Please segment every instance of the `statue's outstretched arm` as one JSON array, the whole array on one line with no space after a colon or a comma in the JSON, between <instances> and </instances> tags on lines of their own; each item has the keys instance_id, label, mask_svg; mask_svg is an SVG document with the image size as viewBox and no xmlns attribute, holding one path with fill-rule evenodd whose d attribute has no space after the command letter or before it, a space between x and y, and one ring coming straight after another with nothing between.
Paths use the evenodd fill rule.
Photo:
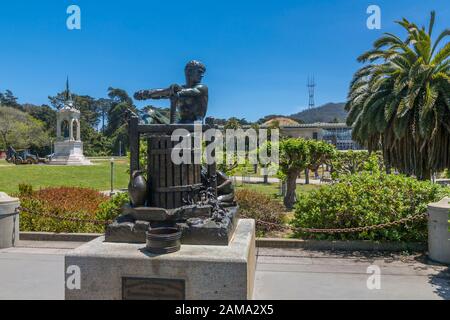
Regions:
<instances>
[{"instance_id":1,"label":"statue's outstretched arm","mask_svg":"<svg viewBox=\"0 0 450 320\"><path fill-rule=\"evenodd\" d=\"M171 88L161 89L143 90L139 91L134 94L134 98L137 100L158 99L165 99L170 98L173 94L173 89L170 87Z\"/></svg>"},{"instance_id":2,"label":"statue's outstretched arm","mask_svg":"<svg viewBox=\"0 0 450 320\"><path fill-rule=\"evenodd\" d=\"M204 94L205 88L202 86L196 86L198 87L190 88L183 88L179 91L177 92L177 96L182 97L190 97L199 96Z\"/></svg>"}]
</instances>

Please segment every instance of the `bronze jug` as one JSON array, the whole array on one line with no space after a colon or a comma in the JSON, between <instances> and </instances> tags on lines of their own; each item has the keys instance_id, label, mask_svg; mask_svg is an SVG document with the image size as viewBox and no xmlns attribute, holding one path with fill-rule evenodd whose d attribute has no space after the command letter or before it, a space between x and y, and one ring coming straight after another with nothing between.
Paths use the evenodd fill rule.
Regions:
<instances>
[{"instance_id":1,"label":"bronze jug","mask_svg":"<svg viewBox=\"0 0 450 320\"><path fill-rule=\"evenodd\" d=\"M147 183L146 179L142 175L142 171L133 171L128 187L128 191L131 202L134 207L145 206L146 202L147 194Z\"/></svg>"}]
</instances>

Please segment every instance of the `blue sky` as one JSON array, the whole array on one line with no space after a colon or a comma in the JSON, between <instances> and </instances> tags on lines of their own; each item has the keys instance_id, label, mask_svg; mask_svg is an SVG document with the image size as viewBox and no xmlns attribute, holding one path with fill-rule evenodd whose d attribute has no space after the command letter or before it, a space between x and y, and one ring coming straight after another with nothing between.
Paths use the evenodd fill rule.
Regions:
<instances>
[{"instance_id":1,"label":"blue sky","mask_svg":"<svg viewBox=\"0 0 450 320\"><path fill-rule=\"evenodd\" d=\"M119 87L132 93L139 89L164 87L170 84L184 82L183 67L188 60L197 59L207 64L207 72L204 81L210 88L209 116L228 118L232 116L254 120L268 114L291 114L306 108L308 101L306 82L308 74L314 74L317 83L316 94L316 105L345 101L349 82L358 65L356 57L371 46L372 42L384 32L397 32L401 30L392 22L404 16L421 25L427 23L431 9L437 10L436 32L450 26L450 0L402 0L374 1L352 0L308 0L298 1L244 0L164 1L142 0L116 1L94 0L51 0L29 1L1 1L0 8L0 90L11 89L20 101L38 104L48 103L47 95L63 90L66 76L69 75L73 92L105 98L108 86ZM369 30L366 26L366 8L372 4L380 5L382 15L382 30ZM66 26L66 8L75 3L81 8L82 29L69 31ZM155 105L168 106L166 102L159 101Z\"/></svg>"}]
</instances>

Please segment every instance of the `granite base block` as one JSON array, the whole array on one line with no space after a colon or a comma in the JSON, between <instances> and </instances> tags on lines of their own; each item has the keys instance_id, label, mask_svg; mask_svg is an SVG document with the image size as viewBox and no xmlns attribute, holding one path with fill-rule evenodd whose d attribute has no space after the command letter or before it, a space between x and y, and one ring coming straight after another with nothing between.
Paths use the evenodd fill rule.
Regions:
<instances>
[{"instance_id":1,"label":"granite base block","mask_svg":"<svg viewBox=\"0 0 450 320\"><path fill-rule=\"evenodd\" d=\"M114 243L104 242L104 237L100 237L69 252L65 257L65 266L66 270L71 266L78 266L80 271L80 289L65 289L65 299L70 300L77 300L104 299L109 300L132 299L169 299L174 298L191 300L196 299L204 300L213 299L236 299L243 300L252 298L256 263L255 234L255 221L250 219L240 219L237 224L233 237L228 246L182 245L180 251L164 255L157 255L146 252L144 244ZM71 274L66 274L66 279L68 282Z\"/></svg>"}]
</instances>

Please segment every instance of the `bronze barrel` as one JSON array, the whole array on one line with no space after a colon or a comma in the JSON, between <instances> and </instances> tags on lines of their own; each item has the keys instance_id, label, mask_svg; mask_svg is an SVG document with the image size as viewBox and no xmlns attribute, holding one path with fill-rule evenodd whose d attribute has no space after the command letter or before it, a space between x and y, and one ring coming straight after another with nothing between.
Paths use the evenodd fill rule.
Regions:
<instances>
[{"instance_id":1,"label":"bronze barrel","mask_svg":"<svg viewBox=\"0 0 450 320\"><path fill-rule=\"evenodd\" d=\"M186 204L186 201L192 200L199 201L199 190L201 186L201 164L194 164L194 154L202 151L197 149L185 150L176 148L179 143L178 141L171 141L171 136L166 134L160 134L156 135L152 135L148 137L148 166L147 170L149 187L150 200L151 206L156 207L170 209L180 207ZM182 156L183 152L188 152L190 160L189 163L176 164L171 160L172 152L179 152ZM192 140L192 146L194 145Z\"/></svg>"}]
</instances>

